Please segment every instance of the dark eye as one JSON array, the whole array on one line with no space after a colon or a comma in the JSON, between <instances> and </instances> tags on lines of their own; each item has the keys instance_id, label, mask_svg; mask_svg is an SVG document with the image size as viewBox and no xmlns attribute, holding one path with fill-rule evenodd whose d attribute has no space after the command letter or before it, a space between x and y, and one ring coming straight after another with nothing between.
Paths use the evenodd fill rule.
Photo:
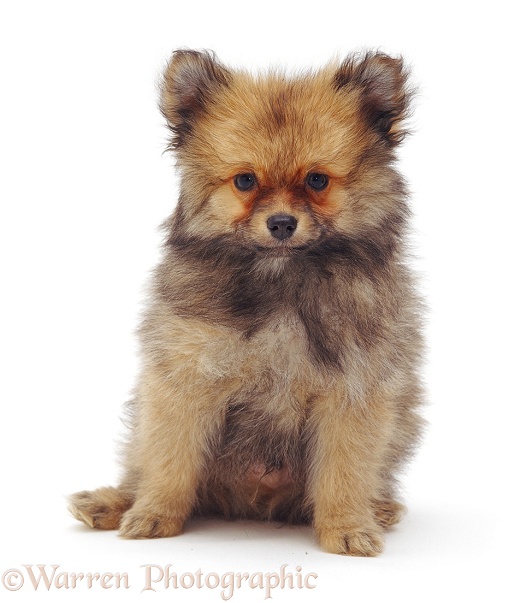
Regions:
<instances>
[{"instance_id":1,"label":"dark eye","mask_svg":"<svg viewBox=\"0 0 509 603\"><path fill-rule=\"evenodd\" d=\"M250 173L243 173L237 174L234 178L234 183L237 189L241 191L247 191L253 188L256 183L256 179L254 174Z\"/></svg>"},{"instance_id":2,"label":"dark eye","mask_svg":"<svg viewBox=\"0 0 509 603\"><path fill-rule=\"evenodd\" d=\"M306 183L312 188L317 191L321 191L325 189L328 185L329 180L327 175L318 173L310 173L307 177Z\"/></svg>"}]
</instances>

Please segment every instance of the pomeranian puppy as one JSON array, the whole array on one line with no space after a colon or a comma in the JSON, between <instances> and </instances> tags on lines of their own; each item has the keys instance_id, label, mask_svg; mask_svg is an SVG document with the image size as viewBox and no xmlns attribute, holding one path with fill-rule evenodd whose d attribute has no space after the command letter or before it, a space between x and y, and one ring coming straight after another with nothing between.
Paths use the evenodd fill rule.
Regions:
<instances>
[{"instance_id":1,"label":"pomeranian puppy","mask_svg":"<svg viewBox=\"0 0 509 603\"><path fill-rule=\"evenodd\" d=\"M168 221L164 257L153 278L150 303L139 332L142 346L141 372L129 413L131 421L124 457L124 474L120 486L76 493L68 499L72 514L93 528L116 529L126 538L170 537L181 533L190 515L206 514L312 523L322 549L333 553L372 556L383 550L383 529L399 521L404 508L397 499L396 475L417 442L421 423L417 411L421 398L418 370L421 345L419 303L405 259L405 233L409 211L405 184L395 168L395 149L404 137L409 98L407 71L401 60L378 52L355 55L317 71L291 76L277 70L261 76L225 67L209 52L176 50L163 76L160 107L167 121L181 179L181 194L175 211Z\"/></svg>"}]
</instances>

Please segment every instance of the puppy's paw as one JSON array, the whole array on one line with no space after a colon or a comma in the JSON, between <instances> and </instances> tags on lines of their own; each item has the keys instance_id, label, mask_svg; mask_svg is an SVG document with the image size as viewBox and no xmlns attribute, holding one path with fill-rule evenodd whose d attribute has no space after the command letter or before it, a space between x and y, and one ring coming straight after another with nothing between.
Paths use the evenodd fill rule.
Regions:
<instances>
[{"instance_id":1,"label":"puppy's paw","mask_svg":"<svg viewBox=\"0 0 509 603\"><path fill-rule=\"evenodd\" d=\"M118 529L122 516L132 503L132 498L124 492L112 487L100 488L94 491L84 491L78 492L68 497L68 509L73 516L87 525L92 528L105 529Z\"/></svg>"},{"instance_id":2,"label":"puppy's paw","mask_svg":"<svg viewBox=\"0 0 509 603\"><path fill-rule=\"evenodd\" d=\"M135 507L125 514L122 520L119 531L119 535L128 538L136 539L169 537L181 534L183 530L184 521L173 518L170 518L158 515L150 511L145 512L141 509Z\"/></svg>"},{"instance_id":3,"label":"puppy's paw","mask_svg":"<svg viewBox=\"0 0 509 603\"><path fill-rule=\"evenodd\" d=\"M377 526L373 527L364 527L345 529L337 528L317 530L320 544L323 549L328 552L345 555L370 557L375 556L381 553L383 549L383 536L381 531Z\"/></svg>"},{"instance_id":4,"label":"puppy's paw","mask_svg":"<svg viewBox=\"0 0 509 603\"><path fill-rule=\"evenodd\" d=\"M375 520L381 527L386 528L396 524L401 520L406 511L405 506L398 502L391 500L373 500Z\"/></svg>"}]
</instances>

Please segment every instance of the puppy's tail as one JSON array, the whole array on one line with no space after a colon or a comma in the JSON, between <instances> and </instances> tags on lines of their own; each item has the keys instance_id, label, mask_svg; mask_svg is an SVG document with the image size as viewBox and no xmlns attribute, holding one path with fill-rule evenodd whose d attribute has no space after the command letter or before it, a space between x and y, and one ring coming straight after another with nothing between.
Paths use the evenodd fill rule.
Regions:
<instances>
[{"instance_id":1,"label":"puppy's tail","mask_svg":"<svg viewBox=\"0 0 509 603\"><path fill-rule=\"evenodd\" d=\"M118 529L123 515L133 504L133 496L123 490L112 487L105 487L92 491L83 491L72 494L67 498L69 511L75 518L81 521L90 527L108 530L111 529Z\"/></svg>"}]
</instances>

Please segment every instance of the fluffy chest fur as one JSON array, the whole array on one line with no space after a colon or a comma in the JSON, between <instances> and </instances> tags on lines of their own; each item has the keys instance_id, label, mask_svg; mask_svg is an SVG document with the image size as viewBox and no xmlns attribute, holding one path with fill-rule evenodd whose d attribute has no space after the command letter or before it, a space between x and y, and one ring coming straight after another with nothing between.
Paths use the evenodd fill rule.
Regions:
<instances>
[{"instance_id":1,"label":"fluffy chest fur","mask_svg":"<svg viewBox=\"0 0 509 603\"><path fill-rule=\"evenodd\" d=\"M320 264L309 257L284 258L276 263L258 255L241 256L237 250L196 263L196 247L183 253L172 249L156 277L157 304L153 306L145 340L156 344L153 355L162 361L172 383L181 371L183 380L192 377L197 382L206 381L211 391L221 392L217 404L223 408L222 426L211 446L211 455L244 485L253 471L263 474L281 470L284 479L298 475L305 446L307 417L314 400L339 383L346 394L343 403L363 403L371 385L383 380L385 345L397 329L398 308L379 281L396 276L379 266L379 274L351 269L351 263L339 254Z\"/></svg>"},{"instance_id":2,"label":"fluffy chest fur","mask_svg":"<svg viewBox=\"0 0 509 603\"><path fill-rule=\"evenodd\" d=\"M280 257L240 248L227 239L216 239L214 246L198 241L182 241L175 237L167 257L156 276L156 294L166 315L203 321L204 325L224 325L240 342L235 346L237 356L259 354L262 362L274 367L284 357L285 374L304 359L316 368L317 374L336 374L356 364L355 356L364 355L383 341L398 322L401 308L400 294L404 276L391 251L376 245L376 241L350 240L344 237L289 256Z\"/></svg>"}]
</instances>

